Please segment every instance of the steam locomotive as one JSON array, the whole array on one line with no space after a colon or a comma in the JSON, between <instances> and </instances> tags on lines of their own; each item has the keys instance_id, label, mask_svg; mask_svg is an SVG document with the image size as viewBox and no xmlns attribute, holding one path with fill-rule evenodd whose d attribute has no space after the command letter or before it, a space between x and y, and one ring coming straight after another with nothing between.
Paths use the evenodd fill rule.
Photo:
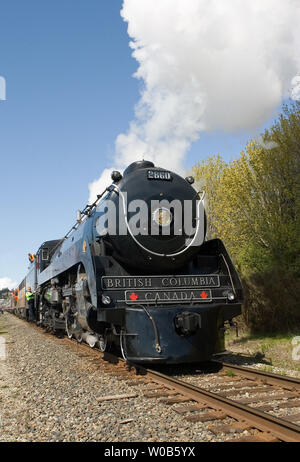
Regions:
<instances>
[{"instance_id":1,"label":"steam locomotive","mask_svg":"<svg viewBox=\"0 0 300 462\"><path fill-rule=\"evenodd\" d=\"M224 350L224 324L240 314L243 295L240 279L221 240L217 239L205 240L206 218L203 202L204 194L196 191L192 185L194 181L192 177L183 178L172 172L154 166L152 162L144 160L131 163L122 174L116 171L112 172L112 184L91 204L78 213L77 222L62 239L44 242L31 260L29 271L19 287L15 310L18 315L25 318L28 314L25 298L25 291L29 286L35 291L35 322L54 333L63 332L80 342L85 341L92 347L98 346L103 352L118 347L126 360L138 363L184 363L204 361Z\"/></svg>"}]
</instances>

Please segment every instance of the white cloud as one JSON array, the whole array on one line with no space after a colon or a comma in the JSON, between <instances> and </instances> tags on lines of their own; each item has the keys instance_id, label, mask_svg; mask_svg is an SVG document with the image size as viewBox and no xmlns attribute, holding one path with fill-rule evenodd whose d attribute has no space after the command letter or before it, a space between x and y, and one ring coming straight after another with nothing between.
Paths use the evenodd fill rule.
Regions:
<instances>
[{"instance_id":1,"label":"white cloud","mask_svg":"<svg viewBox=\"0 0 300 462\"><path fill-rule=\"evenodd\" d=\"M0 290L4 288L13 289L17 287L18 285L18 283L10 278L8 277L2 277L4 278L0 278Z\"/></svg>"},{"instance_id":2,"label":"white cloud","mask_svg":"<svg viewBox=\"0 0 300 462\"><path fill-rule=\"evenodd\" d=\"M291 97L293 100L300 101L300 75L294 76L291 82L292 88L291 93Z\"/></svg>"},{"instance_id":3,"label":"white cloud","mask_svg":"<svg viewBox=\"0 0 300 462\"><path fill-rule=\"evenodd\" d=\"M279 146L278 145L276 142L272 141L264 141L263 137L264 136L260 135L255 138L256 143L262 147L262 148L270 150L275 148Z\"/></svg>"},{"instance_id":4,"label":"white cloud","mask_svg":"<svg viewBox=\"0 0 300 462\"><path fill-rule=\"evenodd\" d=\"M96 199L98 194L102 194L105 189L112 183L111 176L112 171L117 169L113 168L105 169L104 169L100 177L96 180L89 184L89 192L90 190L89 202L90 204L94 202Z\"/></svg>"},{"instance_id":5,"label":"white cloud","mask_svg":"<svg viewBox=\"0 0 300 462\"><path fill-rule=\"evenodd\" d=\"M159 0L124 0L121 16L128 24L128 33L131 38L132 55L138 63L138 69L134 76L143 82L140 100L135 109L135 120L130 123L128 132L117 137L114 163L120 170L133 161L143 157L176 171L182 171L185 157L192 142L198 139L202 131L221 130L230 133L253 129L260 126L269 119L285 97L289 95L291 80L300 70L300 0Z\"/></svg>"}]
</instances>

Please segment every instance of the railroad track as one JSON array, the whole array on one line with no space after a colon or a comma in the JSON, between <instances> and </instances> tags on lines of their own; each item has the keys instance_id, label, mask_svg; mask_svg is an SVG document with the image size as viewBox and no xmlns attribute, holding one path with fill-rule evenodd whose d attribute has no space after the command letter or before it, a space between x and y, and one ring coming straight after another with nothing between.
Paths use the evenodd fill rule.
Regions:
<instances>
[{"instance_id":1,"label":"railroad track","mask_svg":"<svg viewBox=\"0 0 300 462\"><path fill-rule=\"evenodd\" d=\"M150 399L157 399L181 415L192 424L199 422L209 422L209 430L216 434L224 433L226 441L245 442L300 442L300 426L296 424L300 419L300 413L290 415L285 418L281 418L270 414L277 405L265 404L275 401L280 409L300 409L300 379L287 377L221 362L213 361L209 364L219 370L210 374L209 381L213 386L214 390L220 385L223 391L211 391L204 388L140 365L127 363L124 359L111 354L101 353L102 359L109 364L108 369L110 373L119 375L133 387L144 385L143 396ZM247 398L231 399L235 395L243 395L247 393ZM246 430L249 434L235 437ZM257 403L264 403L258 407L251 407ZM81 344L82 347L90 349L89 345ZM203 372L200 377L208 377ZM248 396L250 390L253 396Z\"/></svg>"},{"instance_id":2,"label":"railroad track","mask_svg":"<svg viewBox=\"0 0 300 462\"><path fill-rule=\"evenodd\" d=\"M300 422L300 414L292 414L284 419L270 414L275 406L269 404L258 407L251 407L256 403L277 401L280 409L285 408L300 408L300 380L289 377L284 377L234 365L218 363L221 371L210 375L211 388L216 390L219 385L223 391L212 391L160 373L151 369L143 369L144 373L154 382L165 386L178 393L178 396L163 399L165 403L171 405L182 403L182 406L174 407L175 411L185 415L187 420L191 422L210 422L209 428L214 434L223 433L228 436L248 430L249 435L234 439L231 441L263 441L267 442L284 441L295 441L300 442L300 427L295 423ZM248 393L250 388L253 396L233 400L231 396ZM231 390L226 393L226 388ZM223 423L228 421L229 417L230 423Z\"/></svg>"},{"instance_id":3,"label":"railroad track","mask_svg":"<svg viewBox=\"0 0 300 462\"><path fill-rule=\"evenodd\" d=\"M101 368L127 382L135 391L137 396L141 393L146 398L159 400L192 424L207 423L208 429L216 435L224 434L224 441L244 442L300 442L300 411L300 379L278 375L249 368L216 361L212 361L208 369L199 371L199 365L195 366L193 374L185 375L183 380L137 364L130 364L120 357L94 349L83 343L79 344L76 340L65 338L66 345L75 346L78 353L85 357L88 349L88 355L93 355L96 362L101 360ZM285 417L272 414L285 411L293 411ZM45 332L42 328L32 325L32 327Z\"/></svg>"}]
</instances>

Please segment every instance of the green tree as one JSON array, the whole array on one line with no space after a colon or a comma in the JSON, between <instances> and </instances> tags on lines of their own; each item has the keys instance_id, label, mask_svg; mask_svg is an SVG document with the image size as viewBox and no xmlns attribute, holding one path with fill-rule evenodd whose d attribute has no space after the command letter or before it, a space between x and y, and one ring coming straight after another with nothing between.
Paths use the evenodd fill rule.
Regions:
<instances>
[{"instance_id":1,"label":"green tree","mask_svg":"<svg viewBox=\"0 0 300 462\"><path fill-rule=\"evenodd\" d=\"M209 226L209 237L219 237L224 240L243 277L248 295L244 313L247 322L257 328L258 326L270 329L279 328L290 328L296 324L300 325L300 147L300 103L296 102L284 107L284 111L274 125L263 133L259 142L255 140L251 141L237 159L226 164L219 156L214 156L194 166L193 173L198 182L206 189Z\"/></svg>"},{"instance_id":2,"label":"green tree","mask_svg":"<svg viewBox=\"0 0 300 462\"><path fill-rule=\"evenodd\" d=\"M199 161L193 169L192 173L196 181L197 190L205 190L205 207L208 219L207 224L207 234L208 238L212 238L216 236L218 231L217 228L217 220L216 209L219 198L220 181L226 164L222 159L220 155L216 156L212 156L201 163Z\"/></svg>"}]
</instances>

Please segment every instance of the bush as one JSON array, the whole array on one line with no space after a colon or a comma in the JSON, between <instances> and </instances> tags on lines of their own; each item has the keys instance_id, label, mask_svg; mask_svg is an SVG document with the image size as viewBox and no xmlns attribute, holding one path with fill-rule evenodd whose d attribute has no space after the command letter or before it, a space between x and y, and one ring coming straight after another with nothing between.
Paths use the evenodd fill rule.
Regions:
<instances>
[{"instance_id":1,"label":"bush","mask_svg":"<svg viewBox=\"0 0 300 462\"><path fill-rule=\"evenodd\" d=\"M252 332L294 332L300 325L300 280L295 279L294 275L284 274L278 269L270 272L252 274L251 276L243 280L243 285L245 289L245 303L243 309L243 319Z\"/></svg>"},{"instance_id":2,"label":"bush","mask_svg":"<svg viewBox=\"0 0 300 462\"><path fill-rule=\"evenodd\" d=\"M214 156L194 166L193 173L201 188L206 188L206 205L209 224L209 238L220 237L227 247L243 279L246 290L246 301L244 309L244 318L250 328L257 330L290 330L300 326L300 147L300 101L284 107L284 111L277 122L261 136L260 142L251 141L236 160L226 163L219 157Z\"/></svg>"}]
</instances>

